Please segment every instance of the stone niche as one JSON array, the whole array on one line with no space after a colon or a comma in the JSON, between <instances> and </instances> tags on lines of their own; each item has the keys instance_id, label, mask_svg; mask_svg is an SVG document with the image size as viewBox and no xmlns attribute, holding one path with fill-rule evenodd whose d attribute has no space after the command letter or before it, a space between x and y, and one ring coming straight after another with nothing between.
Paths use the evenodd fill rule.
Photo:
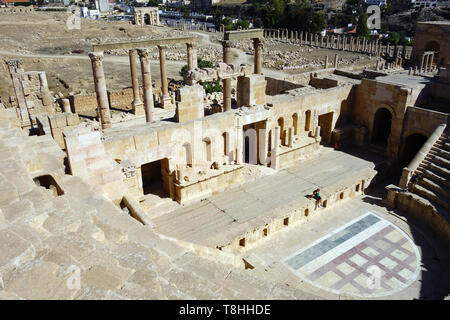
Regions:
<instances>
[{"instance_id":1,"label":"stone niche","mask_svg":"<svg viewBox=\"0 0 450 320\"><path fill-rule=\"evenodd\" d=\"M203 104L204 96L204 90L202 86L198 84L190 86L186 86L177 90L176 97L176 111L175 118L177 122L184 122L193 120L203 118L204 114L204 108Z\"/></svg>"},{"instance_id":2,"label":"stone niche","mask_svg":"<svg viewBox=\"0 0 450 320\"><path fill-rule=\"evenodd\" d=\"M266 81L264 75L252 74L254 75L250 75L242 76L238 77L237 88L237 107L265 104L266 102Z\"/></svg>"}]
</instances>

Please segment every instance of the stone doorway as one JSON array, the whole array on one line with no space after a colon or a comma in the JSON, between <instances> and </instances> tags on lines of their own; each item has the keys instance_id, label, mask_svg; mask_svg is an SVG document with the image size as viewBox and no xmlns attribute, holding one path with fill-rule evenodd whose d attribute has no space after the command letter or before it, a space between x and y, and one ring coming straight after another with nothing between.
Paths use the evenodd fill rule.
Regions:
<instances>
[{"instance_id":1,"label":"stone doorway","mask_svg":"<svg viewBox=\"0 0 450 320\"><path fill-rule=\"evenodd\" d=\"M386 148L387 147L388 139L390 135L391 129L392 116L389 110L385 108L380 108L376 113L374 119L372 132L371 143L381 147Z\"/></svg>"},{"instance_id":2,"label":"stone doorway","mask_svg":"<svg viewBox=\"0 0 450 320\"><path fill-rule=\"evenodd\" d=\"M168 168L168 158L163 159L147 163L141 166L141 171L143 190L144 195L152 194L164 198L169 197L168 181L168 177L166 173L166 169Z\"/></svg>"},{"instance_id":3,"label":"stone doorway","mask_svg":"<svg viewBox=\"0 0 450 320\"><path fill-rule=\"evenodd\" d=\"M321 140L322 144L326 145L330 144L331 140L332 125L333 117L333 112L332 112L324 114L320 115L319 114L318 121L319 119L320 132Z\"/></svg>"}]
</instances>

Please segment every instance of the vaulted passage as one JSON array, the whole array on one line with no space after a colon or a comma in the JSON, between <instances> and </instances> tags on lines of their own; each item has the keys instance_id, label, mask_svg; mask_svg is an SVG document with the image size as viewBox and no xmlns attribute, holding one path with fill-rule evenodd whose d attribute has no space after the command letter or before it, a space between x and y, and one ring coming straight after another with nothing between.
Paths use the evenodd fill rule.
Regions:
<instances>
[{"instance_id":1,"label":"vaulted passage","mask_svg":"<svg viewBox=\"0 0 450 320\"><path fill-rule=\"evenodd\" d=\"M404 146L401 158L401 162L402 167L404 167L408 165L423 145L426 141L427 137L423 135L418 133L415 133L410 135L405 139Z\"/></svg>"},{"instance_id":2,"label":"vaulted passage","mask_svg":"<svg viewBox=\"0 0 450 320\"><path fill-rule=\"evenodd\" d=\"M371 141L372 143L380 146L385 148L387 145L388 139L390 135L391 129L392 114L385 108L380 108L376 113L374 118L372 138Z\"/></svg>"},{"instance_id":3,"label":"vaulted passage","mask_svg":"<svg viewBox=\"0 0 450 320\"><path fill-rule=\"evenodd\" d=\"M164 183L164 170L168 165L168 161L166 158L164 159L147 163L141 166L142 179L143 187L143 191L144 195L151 194L157 195L161 197L168 197L168 190L167 183Z\"/></svg>"}]
</instances>

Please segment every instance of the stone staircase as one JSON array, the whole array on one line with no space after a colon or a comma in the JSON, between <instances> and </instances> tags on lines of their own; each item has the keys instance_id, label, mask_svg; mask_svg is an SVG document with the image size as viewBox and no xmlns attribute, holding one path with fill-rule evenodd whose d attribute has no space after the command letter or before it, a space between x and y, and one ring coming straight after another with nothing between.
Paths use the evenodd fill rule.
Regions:
<instances>
[{"instance_id":1,"label":"stone staircase","mask_svg":"<svg viewBox=\"0 0 450 320\"><path fill-rule=\"evenodd\" d=\"M447 127L440 137L433 146L425 158L420 164L415 173L421 174L421 178L419 182L414 188L414 193L428 200L432 204L434 205L438 212L443 214L448 217L450 212L450 129L447 125Z\"/></svg>"}]
</instances>

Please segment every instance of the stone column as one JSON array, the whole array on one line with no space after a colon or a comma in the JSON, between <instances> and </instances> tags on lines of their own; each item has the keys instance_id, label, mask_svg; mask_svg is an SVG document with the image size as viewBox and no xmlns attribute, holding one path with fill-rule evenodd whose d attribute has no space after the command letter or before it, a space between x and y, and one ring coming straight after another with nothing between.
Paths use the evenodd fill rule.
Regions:
<instances>
[{"instance_id":1,"label":"stone column","mask_svg":"<svg viewBox=\"0 0 450 320\"><path fill-rule=\"evenodd\" d=\"M338 54L336 54L335 57L334 64L334 68L337 69L338 65Z\"/></svg>"},{"instance_id":2,"label":"stone column","mask_svg":"<svg viewBox=\"0 0 450 320\"><path fill-rule=\"evenodd\" d=\"M62 111L65 113L72 113L71 110L70 102L69 99L65 98L66 99L61 99L62 107Z\"/></svg>"},{"instance_id":3,"label":"stone column","mask_svg":"<svg viewBox=\"0 0 450 320\"><path fill-rule=\"evenodd\" d=\"M263 39L255 38L253 39L254 53L254 73L257 74L261 74L262 72L263 58Z\"/></svg>"},{"instance_id":4,"label":"stone column","mask_svg":"<svg viewBox=\"0 0 450 320\"><path fill-rule=\"evenodd\" d=\"M300 44L303 44L303 31L300 31Z\"/></svg>"},{"instance_id":5,"label":"stone column","mask_svg":"<svg viewBox=\"0 0 450 320\"><path fill-rule=\"evenodd\" d=\"M419 70L420 74L422 72L424 63L425 55L426 54L422 54L422 56Z\"/></svg>"},{"instance_id":6,"label":"stone column","mask_svg":"<svg viewBox=\"0 0 450 320\"><path fill-rule=\"evenodd\" d=\"M325 57L325 62L324 69L327 69L328 63L328 56Z\"/></svg>"},{"instance_id":7,"label":"stone column","mask_svg":"<svg viewBox=\"0 0 450 320\"><path fill-rule=\"evenodd\" d=\"M130 67L132 84L133 94L132 109L133 113L137 115L144 114L143 104L140 98L140 96L138 78L136 60L137 53L135 49L130 49L129 52Z\"/></svg>"},{"instance_id":8,"label":"stone column","mask_svg":"<svg viewBox=\"0 0 450 320\"><path fill-rule=\"evenodd\" d=\"M192 70L197 68L197 48L195 47L193 43L188 43L186 44L187 48L187 54L188 70Z\"/></svg>"},{"instance_id":9,"label":"stone column","mask_svg":"<svg viewBox=\"0 0 450 320\"><path fill-rule=\"evenodd\" d=\"M434 56L434 51L430 56L429 66L429 70L432 71Z\"/></svg>"},{"instance_id":10,"label":"stone column","mask_svg":"<svg viewBox=\"0 0 450 320\"><path fill-rule=\"evenodd\" d=\"M294 128L292 127L290 127L288 133L289 131L289 134L288 147L292 147L293 146L294 138Z\"/></svg>"},{"instance_id":11,"label":"stone column","mask_svg":"<svg viewBox=\"0 0 450 320\"><path fill-rule=\"evenodd\" d=\"M425 57L424 70L424 72L427 72L428 70L429 56L431 55L427 54Z\"/></svg>"},{"instance_id":12,"label":"stone column","mask_svg":"<svg viewBox=\"0 0 450 320\"><path fill-rule=\"evenodd\" d=\"M223 107L224 111L230 111L231 109L231 79L224 79L223 81L222 79L223 87ZM231 58L230 41L224 40L223 42L222 40L223 54L223 62L227 63L227 64L231 63Z\"/></svg>"},{"instance_id":13,"label":"stone column","mask_svg":"<svg viewBox=\"0 0 450 320\"><path fill-rule=\"evenodd\" d=\"M94 82L97 99L98 107L99 120L101 123L102 129L106 129L111 127L111 119L109 105L107 90L106 86L106 82L104 74L102 62L103 58L103 52L90 52L89 55L91 61L93 72Z\"/></svg>"},{"instance_id":14,"label":"stone column","mask_svg":"<svg viewBox=\"0 0 450 320\"><path fill-rule=\"evenodd\" d=\"M270 150L271 154L271 168L278 170L279 168L279 159L278 152L279 148L278 146L280 142L280 127L278 126L272 130L272 135L273 135L271 144L272 146L272 150Z\"/></svg>"},{"instance_id":15,"label":"stone column","mask_svg":"<svg viewBox=\"0 0 450 320\"><path fill-rule=\"evenodd\" d=\"M42 96L42 102L43 106L46 106L51 107L53 104L53 99L50 93L48 86L48 84L45 72L39 72L40 88L40 92Z\"/></svg>"},{"instance_id":16,"label":"stone column","mask_svg":"<svg viewBox=\"0 0 450 320\"><path fill-rule=\"evenodd\" d=\"M161 88L161 94L162 92L161 101L161 105L163 108L167 108L172 105L171 102L171 98L168 92L168 83L166 69L166 53L165 55L166 46L158 46L159 51L160 63Z\"/></svg>"},{"instance_id":17,"label":"stone column","mask_svg":"<svg viewBox=\"0 0 450 320\"><path fill-rule=\"evenodd\" d=\"M141 67L143 83L144 95L144 106L146 118L146 122L152 122L154 117L154 105L152 89L152 83L150 65L150 51L147 49L138 49L138 54L140 58Z\"/></svg>"}]
</instances>

